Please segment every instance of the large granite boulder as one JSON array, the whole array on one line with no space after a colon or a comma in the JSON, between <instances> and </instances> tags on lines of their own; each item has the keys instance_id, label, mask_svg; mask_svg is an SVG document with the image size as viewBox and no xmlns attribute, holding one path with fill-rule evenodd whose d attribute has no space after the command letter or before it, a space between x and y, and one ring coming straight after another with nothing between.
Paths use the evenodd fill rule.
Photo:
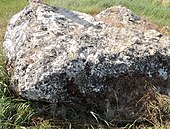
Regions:
<instances>
[{"instance_id":1,"label":"large granite boulder","mask_svg":"<svg viewBox=\"0 0 170 129\"><path fill-rule=\"evenodd\" d=\"M94 111L106 115L107 118L112 118L118 116L118 118L133 118L137 113L139 116L142 107L138 102L150 89L154 87L155 91L170 96L170 38L163 35L154 29L156 27L148 23L139 16L124 7L118 6L110 8L93 17L90 15L57 7L53 7L42 4L35 5L26 7L12 18L8 24L4 44L4 52L8 61L7 66L8 73L11 77L11 83L10 87L20 96L29 100L40 101L52 103L60 103L67 104L73 108L88 111ZM149 27L144 26L149 24Z\"/></svg>"}]
</instances>

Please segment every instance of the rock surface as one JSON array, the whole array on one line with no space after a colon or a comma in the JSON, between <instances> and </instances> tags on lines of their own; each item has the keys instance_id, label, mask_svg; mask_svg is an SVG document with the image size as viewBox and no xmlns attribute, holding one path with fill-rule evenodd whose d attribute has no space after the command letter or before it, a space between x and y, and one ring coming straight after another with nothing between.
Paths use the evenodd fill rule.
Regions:
<instances>
[{"instance_id":1,"label":"rock surface","mask_svg":"<svg viewBox=\"0 0 170 129\"><path fill-rule=\"evenodd\" d=\"M8 61L7 68L8 72L11 77L11 87L22 97L29 100L40 101L54 103L66 103L75 108L87 111L96 110L101 113L105 114L108 119L116 116L128 118L135 117L133 114L139 111L138 107L134 107L139 99L146 93L146 83L150 85L154 85L159 92L165 94L170 95L170 82L169 78L170 72L170 38L165 36L153 29L155 27L146 27L144 24L150 25L140 17L124 7L118 6L110 8L93 17L87 14L73 11L57 7L53 7L42 4L38 4L35 6L29 6L25 8L11 19L8 25L4 43L4 52ZM119 24L117 27L115 24Z\"/></svg>"},{"instance_id":2,"label":"rock surface","mask_svg":"<svg viewBox=\"0 0 170 129\"><path fill-rule=\"evenodd\" d=\"M156 25L151 23L152 22L147 21L139 16L128 9L124 7L118 6L113 6L115 7L111 7L101 12L97 15L94 17L96 18L103 21L103 22L111 25L118 28L128 28L139 29L143 29L147 30L152 29L159 31L158 25L157 27Z\"/></svg>"}]
</instances>

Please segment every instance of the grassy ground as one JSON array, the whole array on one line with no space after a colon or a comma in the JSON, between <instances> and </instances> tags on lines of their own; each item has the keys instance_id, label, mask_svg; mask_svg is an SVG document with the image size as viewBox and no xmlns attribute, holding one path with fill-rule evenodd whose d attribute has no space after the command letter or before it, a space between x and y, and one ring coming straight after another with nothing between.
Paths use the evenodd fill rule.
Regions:
<instances>
[{"instance_id":1,"label":"grassy ground","mask_svg":"<svg viewBox=\"0 0 170 129\"><path fill-rule=\"evenodd\" d=\"M0 128L3 129L14 129L12 128L20 129L20 128L24 129L28 128L41 129L52 129L55 124L51 123L50 120L45 120L40 117L36 115L38 114L32 107L32 103L24 100L12 97L8 87L8 77L4 68L5 64L5 60L2 53L2 48L0 48ZM73 10L77 10L83 12L89 13L94 15L98 13L102 10L113 5L118 5L120 4L129 8L133 11L142 16L152 21L162 28L162 31L166 32L170 30L165 30L170 27L170 8L170 4L169 0L163 1L163 7L160 3L161 0L155 0L158 2L153 2L153 0L43 0L47 3L54 6L59 6ZM5 30L7 23L11 17L19 11L29 3L25 0L0 0L0 44L2 47L3 38ZM100 128L100 129L104 128L98 122L95 126L93 122L93 124L89 124L85 123L83 128L91 129L96 128ZM66 125L68 129L72 129L72 124L68 122L64 123L61 122L57 124L59 129L61 126ZM163 126L155 125L155 128L169 128L168 125ZM91 114L93 118L94 116L94 120L96 119L95 114ZM131 127L134 125L132 124L126 127ZM105 125L108 124L104 121ZM35 117L32 116L37 116Z\"/></svg>"}]
</instances>

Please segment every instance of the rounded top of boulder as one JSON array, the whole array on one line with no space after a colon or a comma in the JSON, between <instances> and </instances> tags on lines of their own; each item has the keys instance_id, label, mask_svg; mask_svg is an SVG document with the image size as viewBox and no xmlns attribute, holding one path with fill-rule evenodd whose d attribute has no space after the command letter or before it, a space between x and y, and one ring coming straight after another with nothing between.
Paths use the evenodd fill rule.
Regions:
<instances>
[{"instance_id":1,"label":"rounded top of boulder","mask_svg":"<svg viewBox=\"0 0 170 129\"><path fill-rule=\"evenodd\" d=\"M145 29L146 31L146 29L150 30L148 29L153 29L158 31L159 29L157 25L145 20L145 19L142 18L138 15L125 7L121 6L115 6L108 8L105 10L104 10L95 16L98 20L101 20L106 23L119 28L125 27L128 28Z\"/></svg>"}]
</instances>

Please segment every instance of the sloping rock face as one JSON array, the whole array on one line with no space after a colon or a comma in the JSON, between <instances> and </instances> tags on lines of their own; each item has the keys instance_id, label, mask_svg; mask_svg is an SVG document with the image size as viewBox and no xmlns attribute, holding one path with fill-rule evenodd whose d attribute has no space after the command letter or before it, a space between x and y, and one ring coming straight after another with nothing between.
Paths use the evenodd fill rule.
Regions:
<instances>
[{"instance_id":1,"label":"sloping rock face","mask_svg":"<svg viewBox=\"0 0 170 129\"><path fill-rule=\"evenodd\" d=\"M108 118L112 118L117 116L117 118L132 118L137 117L133 114L140 114L142 106L137 104L140 98L144 96L148 91L147 85L151 85L155 86L157 92L168 95L170 90L170 82L169 78L170 68L170 41L169 37L164 36L160 33L152 29L145 29L142 18L125 8L119 6L110 8L93 17L87 14L76 12L57 7L53 7L41 4L27 7L13 17L8 24L4 44L4 52L8 60L7 67L8 72L11 77L11 88L22 97L29 100L40 101L52 103L60 103L67 104L74 109L84 111L94 111L103 114ZM120 20L115 21L121 26L113 26L110 22L114 16L119 16ZM123 11L124 15L114 14L114 11L107 10L117 10L116 13ZM109 17L109 23L104 23L104 18Z\"/></svg>"}]
</instances>

